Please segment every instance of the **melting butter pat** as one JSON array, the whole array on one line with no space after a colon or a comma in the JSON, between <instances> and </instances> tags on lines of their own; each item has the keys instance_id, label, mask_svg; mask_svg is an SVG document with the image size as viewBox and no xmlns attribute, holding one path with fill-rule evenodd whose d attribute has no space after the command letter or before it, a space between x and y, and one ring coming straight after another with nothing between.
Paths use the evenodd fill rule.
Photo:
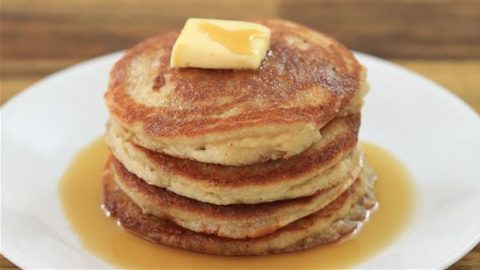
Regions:
<instances>
[{"instance_id":1,"label":"melting butter pat","mask_svg":"<svg viewBox=\"0 0 480 270\"><path fill-rule=\"evenodd\" d=\"M170 63L170 67L190 67L220 69L258 69L262 61L265 57L270 44L270 30L266 27L262 25L254 23L238 21L190 18L186 23L175 43L171 54Z\"/></svg>"}]
</instances>

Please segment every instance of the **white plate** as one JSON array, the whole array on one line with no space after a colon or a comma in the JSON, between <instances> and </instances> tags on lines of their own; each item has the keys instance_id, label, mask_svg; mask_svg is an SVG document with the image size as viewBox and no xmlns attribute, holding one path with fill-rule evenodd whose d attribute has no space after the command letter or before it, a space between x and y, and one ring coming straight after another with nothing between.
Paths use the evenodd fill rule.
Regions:
<instances>
[{"instance_id":1,"label":"white plate","mask_svg":"<svg viewBox=\"0 0 480 270\"><path fill-rule=\"evenodd\" d=\"M373 142L391 150L402 160L414 175L418 198L414 216L405 231L390 246L357 267L365 268L445 268L463 256L480 240L480 216L477 211L480 204L480 123L478 115L460 100L438 85L402 68L382 60L362 54L357 54L360 61L368 68L371 87L364 110L361 138ZM101 268L110 266L83 249L64 217L57 192L57 183L69 162L76 152L103 132L107 114L103 99L108 73L114 61L121 56L118 52L82 63L55 74L37 83L8 102L3 108L2 215L1 253L22 268Z\"/></svg>"}]
</instances>

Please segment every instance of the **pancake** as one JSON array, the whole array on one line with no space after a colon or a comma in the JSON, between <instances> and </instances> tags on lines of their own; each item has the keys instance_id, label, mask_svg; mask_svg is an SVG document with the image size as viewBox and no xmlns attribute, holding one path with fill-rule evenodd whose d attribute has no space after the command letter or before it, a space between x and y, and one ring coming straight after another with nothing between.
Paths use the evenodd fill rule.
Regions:
<instances>
[{"instance_id":1,"label":"pancake","mask_svg":"<svg viewBox=\"0 0 480 270\"><path fill-rule=\"evenodd\" d=\"M319 210L334 200L341 194L350 187L360 174L346 174L339 184L324 190L317 191L314 195L294 199L249 205L241 204L222 206L201 202L184 197L155 186L149 185L131 173L115 158L111 157L105 166L111 170L114 181L129 198L142 209L143 213L150 214L169 220L184 228L197 232L217 235L223 237L239 239L244 238L254 238L269 234L282 227L305 216L309 215Z\"/></svg>"},{"instance_id":2,"label":"pancake","mask_svg":"<svg viewBox=\"0 0 480 270\"><path fill-rule=\"evenodd\" d=\"M131 142L131 137L118 125L113 122L107 127L106 140L115 157L130 171L150 184L162 187L177 194L197 200L219 205L232 204L252 204L293 198L312 195L319 190L328 188L337 184L347 174L358 175L361 166L359 153L354 151L357 141L358 131L360 123L360 115L348 115L350 116L336 118L321 130L323 134L323 139L302 153L287 160L279 160L244 166L231 167L213 164L207 164L189 160L177 158L140 147Z\"/></svg>"},{"instance_id":3,"label":"pancake","mask_svg":"<svg viewBox=\"0 0 480 270\"><path fill-rule=\"evenodd\" d=\"M268 235L259 238L233 239L193 232L183 228L168 220L147 214L143 214L140 208L117 186L112 178L112 173L107 169L104 175L104 206L111 216L115 217L124 228L137 235L157 243L197 252L224 255L261 255L294 251L310 248L323 244L337 241L350 234L360 227L367 216L368 210L373 208L376 204L373 193L373 177L365 177L358 180L346 191L335 200L321 210L288 225Z\"/></svg>"},{"instance_id":4,"label":"pancake","mask_svg":"<svg viewBox=\"0 0 480 270\"><path fill-rule=\"evenodd\" d=\"M170 68L169 63L172 47L180 31L174 31L147 40L131 48L114 66L111 72L109 85L105 95L105 100L111 116L115 122L130 132L135 143L148 149L187 159L233 166L250 164L277 159L286 159L302 152L321 140L318 130L336 117L359 112L363 97L368 87L365 81L365 71L349 50L329 36L300 25L281 20L259 20L255 21L271 29L271 46L267 57L258 70L221 70L190 68Z\"/></svg>"}]
</instances>

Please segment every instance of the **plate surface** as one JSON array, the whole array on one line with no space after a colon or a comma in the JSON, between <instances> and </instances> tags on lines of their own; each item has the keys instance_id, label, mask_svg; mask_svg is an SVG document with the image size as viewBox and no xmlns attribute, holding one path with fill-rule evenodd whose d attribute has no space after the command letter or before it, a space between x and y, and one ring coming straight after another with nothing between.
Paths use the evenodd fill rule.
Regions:
<instances>
[{"instance_id":1,"label":"plate surface","mask_svg":"<svg viewBox=\"0 0 480 270\"><path fill-rule=\"evenodd\" d=\"M407 167L413 174L418 197L414 215L402 234L389 246L380 253L359 265L360 268L444 268L455 262L470 250L480 239L480 217L477 213L480 202L480 120L477 114L460 100L438 85L396 65L364 54L357 53L358 60L369 70L368 78L371 88L363 112L361 139L373 142L392 151ZM122 54L114 53L79 64L50 76L32 86L5 104L2 110L2 210L1 253L21 268L102 268L110 266L83 249L75 234L71 232L63 214L58 194L57 184L71 159L78 150L103 133L107 115L102 96L107 85L109 69Z\"/></svg>"}]
</instances>

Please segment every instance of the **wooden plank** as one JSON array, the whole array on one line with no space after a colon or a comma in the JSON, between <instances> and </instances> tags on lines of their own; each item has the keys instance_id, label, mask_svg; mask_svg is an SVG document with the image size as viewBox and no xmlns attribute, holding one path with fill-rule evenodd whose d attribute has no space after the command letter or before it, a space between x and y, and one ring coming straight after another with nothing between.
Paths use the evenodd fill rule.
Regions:
<instances>
[{"instance_id":1,"label":"wooden plank","mask_svg":"<svg viewBox=\"0 0 480 270\"><path fill-rule=\"evenodd\" d=\"M397 1L377 1L373 0L361 1L324 1L318 2L303 0L289 0L281 2L279 15L284 18L305 24L330 34L352 49L387 58L456 58L471 59L480 57L480 1L433 1L419 0Z\"/></svg>"},{"instance_id":2,"label":"wooden plank","mask_svg":"<svg viewBox=\"0 0 480 270\"><path fill-rule=\"evenodd\" d=\"M480 269L480 253L479 251L472 251L466 255L460 260L450 267L449 269L454 270L459 269L457 270ZM478 250L480 246L480 245L477 245L476 249Z\"/></svg>"},{"instance_id":3,"label":"wooden plank","mask_svg":"<svg viewBox=\"0 0 480 270\"><path fill-rule=\"evenodd\" d=\"M351 48L383 57L394 58L446 58L465 59L480 58L480 26L480 1L454 0L437 2L421 0L399 1L309 1L302 0L232 1L207 0L203 1L78 1L24 1L2 0L1 32L3 41L1 53L3 58L56 58L91 57L128 47L146 37L160 34L173 28L180 28L188 16L240 19L260 17L281 17L299 22L328 33L339 39Z\"/></svg>"},{"instance_id":4,"label":"wooden plank","mask_svg":"<svg viewBox=\"0 0 480 270\"><path fill-rule=\"evenodd\" d=\"M215 0L201 1L101 1L88 0L56 1L14 1L4 0L2 4L2 14L0 18L2 38L8 41L3 44L2 53L3 57L21 59L42 58L54 58L91 57L129 47L147 37L160 34L175 28L181 28L186 19L191 16L242 19L246 13L248 17L274 17L277 12L277 2L269 0L265 1L244 1L240 0L224 1ZM35 41L37 46L33 46L25 40Z\"/></svg>"},{"instance_id":5,"label":"wooden plank","mask_svg":"<svg viewBox=\"0 0 480 270\"><path fill-rule=\"evenodd\" d=\"M17 267L2 255L0 253L0 269L20 269Z\"/></svg>"}]
</instances>

